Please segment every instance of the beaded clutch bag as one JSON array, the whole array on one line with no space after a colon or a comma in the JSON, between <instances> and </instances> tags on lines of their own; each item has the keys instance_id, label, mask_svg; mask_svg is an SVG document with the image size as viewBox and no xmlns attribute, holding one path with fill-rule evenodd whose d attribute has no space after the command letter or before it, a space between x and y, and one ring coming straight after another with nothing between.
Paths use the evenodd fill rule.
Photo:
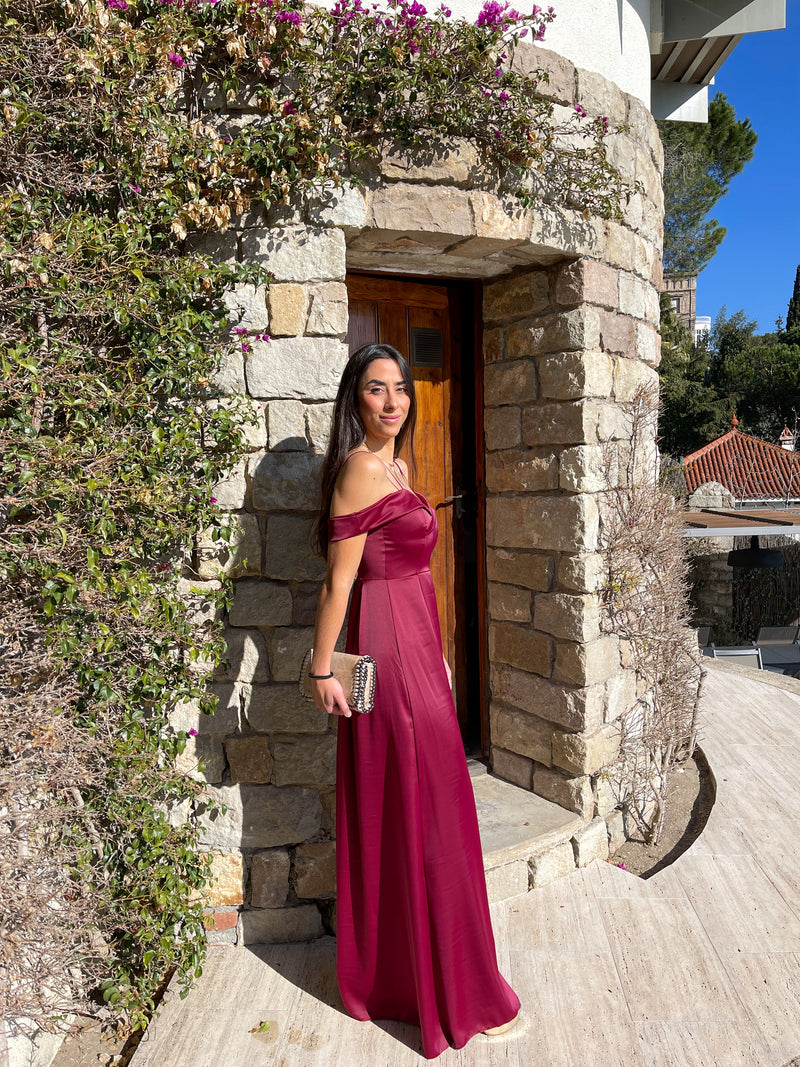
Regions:
<instances>
[{"instance_id":1,"label":"beaded clutch bag","mask_svg":"<svg viewBox=\"0 0 800 1067\"><path fill-rule=\"evenodd\" d=\"M331 658L331 671L342 686L348 704L351 709L362 714L370 713L373 709L376 680L376 661L369 655L356 655L334 651ZM301 669L299 684L300 693L309 700L313 699L309 674L313 652L313 647L305 655Z\"/></svg>"}]
</instances>

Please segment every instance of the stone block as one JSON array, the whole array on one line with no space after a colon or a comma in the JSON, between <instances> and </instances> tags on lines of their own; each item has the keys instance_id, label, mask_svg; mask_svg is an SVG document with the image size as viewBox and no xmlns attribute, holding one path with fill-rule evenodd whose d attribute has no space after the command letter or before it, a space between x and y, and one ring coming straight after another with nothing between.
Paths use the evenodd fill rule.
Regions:
<instances>
[{"instance_id":1,"label":"stone block","mask_svg":"<svg viewBox=\"0 0 800 1067\"><path fill-rule=\"evenodd\" d=\"M272 762L267 738L254 735L244 737L230 738L224 742L231 778L232 783L259 783L264 784L270 781Z\"/></svg>"},{"instance_id":2,"label":"stone block","mask_svg":"<svg viewBox=\"0 0 800 1067\"><path fill-rule=\"evenodd\" d=\"M612 359L603 352L567 352L543 358L538 362L540 393L541 399L575 400L585 397L607 397L611 395L614 367Z\"/></svg>"},{"instance_id":3,"label":"stone block","mask_svg":"<svg viewBox=\"0 0 800 1067\"><path fill-rule=\"evenodd\" d=\"M306 400L334 400L342 373L348 357L347 347L338 339L323 337L287 337L273 339L269 342L254 340L251 344L251 352L247 362L246 377L249 394L257 398L296 398Z\"/></svg>"},{"instance_id":4,"label":"stone block","mask_svg":"<svg viewBox=\"0 0 800 1067\"><path fill-rule=\"evenodd\" d=\"M489 627L489 653L491 661L503 663L547 677L551 669L551 643L549 638L527 626L506 622L491 621Z\"/></svg>"},{"instance_id":5,"label":"stone block","mask_svg":"<svg viewBox=\"0 0 800 1067\"><path fill-rule=\"evenodd\" d=\"M372 198L371 213L374 226L379 230L409 232L415 235L430 234L447 234L455 237L473 235L475 228L468 193L459 189L437 186L426 186L405 182L399 182L376 190Z\"/></svg>"},{"instance_id":6,"label":"stone block","mask_svg":"<svg viewBox=\"0 0 800 1067\"><path fill-rule=\"evenodd\" d=\"M608 488L612 478L606 467L607 457L599 446L579 445L563 449L559 459L559 487L570 492L599 492Z\"/></svg>"},{"instance_id":7,"label":"stone block","mask_svg":"<svg viewBox=\"0 0 800 1067\"><path fill-rule=\"evenodd\" d=\"M610 724L589 735L554 731L552 740L553 748L552 761L555 765L578 774L592 774L614 762L618 758L620 742L620 730L616 725Z\"/></svg>"},{"instance_id":8,"label":"stone block","mask_svg":"<svg viewBox=\"0 0 800 1067\"><path fill-rule=\"evenodd\" d=\"M593 778L593 789L595 809L593 814L607 818L611 812L617 809L620 801L619 788L615 786L611 778L601 774Z\"/></svg>"},{"instance_id":9,"label":"stone block","mask_svg":"<svg viewBox=\"0 0 800 1067\"><path fill-rule=\"evenodd\" d=\"M295 890L299 898L331 899L335 897L336 887L336 857L334 840L300 845L296 850L294 863L295 877Z\"/></svg>"},{"instance_id":10,"label":"stone block","mask_svg":"<svg viewBox=\"0 0 800 1067\"><path fill-rule=\"evenodd\" d=\"M556 578L557 585L568 591L587 593L594 593L603 583L605 576L605 562L603 557L600 553L575 554L562 555L558 563Z\"/></svg>"},{"instance_id":11,"label":"stone block","mask_svg":"<svg viewBox=\"0 0 800 1067\"><path fill-rule=\"evenodd\" d=\"M513 448L521 444L521 423L520 408L505 406L494 408L486 408L484 415L485 437L486 450L491 451Z\"/></svg>"},{"instance_id":12,"label":"stone block","mask_svg":"<svg viewBox=\"0 0 800 1067\"><path fill-rule=\"evenodd\" d=\"M243 686L244 718L253 729L267 734L286 733L300 733L321 734L329 732L329 716L300 695L296 683Z\"/></svg>"},{"instance_id":13,"label":"stone block","mask_svg":"<svg viewBox=\"0 0 800 1067\"><path fill-rule=\"evenodd\" d=\"M486 457L486 482L489 492L536 492L556 489L558 485L558 462L555 456L548 452L541 453L526 447L488 453ZM501 408L495 410L504 411L508 409Z\"/></svg>"},{"instance_id":14,"label":"stone block","mask_svg":"<svg viewBox=\"0 0 800 1067\"><path fill-rule=\"evenodd\" d=\"M424 148L410 148L395 146L386 151L381 160L381 171L384 177L394 181L422 182L426 183L459 185L469 182L480 162L475 143L465 138L451 137L446 140L426 143Z\"/></svg>"},{"instance_id":15,"label":"stone block","mask_svg":"<svg viewBox=\"0 0 800 1067\"><path fill-rule=\"evenodd\" d=\"M272 400L266 406L269 443L271 451L305 451L308 447L306 435L305 407L300 400Z\"/></svg>"},{"instance_id":16,"label":"stone block","mask_svg":"<svg viewBox=\"0 0 800 1067\"><path fill-rule=\"evenodd\" d=\"M229 320L232 325L252 331L267 330L270 326L266 300L266 287L262 285L256 286L250 283L239 283L231 289L226 290L223 296L225 304L229 310Z\"/></svg>"},{"instance_id":17,"label":"stone block","mask_svg":"<svg viewBox=\"0 0 800 1067\"><path fill-rule=\"evenodd\" d=\"M565 875L575 868L573 848L570 841L564 841L555 844L531 857L529 861L530 877L531 883L534 889L548 884Z\"/></svg>"},{"instance_id":18,"label":"stone block","mask_svg":"<svg viewBox=\"0 0 800 1067\"><path fill-rule=\"evenodd\" d=\"M322 830L327 833L334 834L336 826L336 791L335 787L319 790L322 807Z\"/></svg>"},{"instance_id":19,"label":"stone block","mask_svg":"<svg viewBox=\"0 0 800 1067\"><path fill-rule=\"evenodd\" d=\"M651 391L654 397L658 395L659 377L657 370L638 359L632 359L622 358L617 360L616 371L614 381L614 395L616 400L622 404L630 402L639 389L647 389Z\"/></svg>"},{"instance_id":20,"label":"stone block","mask_svg":"<svg viewBox=\"0 0 800 1067\"><path fill-rule=\"evenodd\" d=\"M209 907L236 906L243 902L244 875L243 870L243 858L240 852L226 853L215 851L211 855L210 881L201 893L204 904Z\"/></svg>"},{"instance_id":21,"label":"stone block","mask_svg":"<svg viewBox=\"0 0 800 1067\"><path fill-rule=\"evenodd\" d=\"M531 759L493 744L491 751L491 759L492 771L496 776L517 786L528 790L532 790L534 764Z\"/></svg>"},{"instance_id":22,"label":"stone block","mask_svg":"<svg viewBox=\"0 0 800 1067\"><path fill-rule=\"evenodd\" d=\"M599 320L600 343L604 351L628 357L634 355L634 322L625 316L608 312L600 312Z\"/></svg>"},{"instance_id":23,"label":"stone block","mask_svg":"<svg viewBox=\"0 0 800 1067\"><path fill-rule=\"evenodd\" d=\"M551 587L554 563L550 556L527 553L504 548L490 548L487 552L487 568L490 581L522 586L528 589L546 591Z\"/></svg>"},{"instance_id":24,"label":"stone block","mask_svg":"<svg viewBox=\"0 0 800 1067\"><path fill-rule=\"evenodd\" d=\"M330 733L323 735L304 735L296 737L287 737L283 735L273 741L272 748L274 760L271 777L272 783L279 786L290 785L332 785L335 781L336 755L336 736Z\"/></svg>"},{"instance_id":25,"label":"stone block","mask_svg":"<svg viewBox=\"0 0 800 1067\"><path fill-rule=\"evenodd\" d=\"M608 679L606 683L605 718L607 722L612 722L617 720L632 708L637 698L637 675L635 670L619 667Z\"/></svg>"},{"instance_id":26,"label":"stone block","mask_svg":"<svg viewBox=\"0 0 800 1067\"><path fill-rule=\"evenodd\" d=\"M239 395L246 392L246 388L244 364L244 358L240 344L230 346L229 350L221 354L216 368L212 376L212 382L215 388L224 395Z\"/></svg>"},{"instance_id":27,"label":"stone block","mask_svg":"<svg viewBox=\"0 0 800 1067\"><path fill-rule=\"evenodd\" d=\"M647 310L649 305L648 292L651 287L635 274L627 272L621 272L619 276L620 306L621 313L637 319L647 319Z\"/></svg>"},{"instance_id":28,"label":"stone block","mask_svg":"<svg viewBox=\"0 0 800 1067\"><path fill-rule=\"evenodd\" d=\"M554 593L538 593L534 600L534 625L536 629L568 641L589 642L599 637L599 607L597 598L589 594L570 594L558 592Z\"/></svg>"},{"instance_id":29,"label":"stone block","mask_svg":"<svg viewBox=\"0 0 800 1067\"><path fill-rule=\"evenodd\" d=\"M283 514L270 514L267 519L266 548L264 572L267 577L291 581L318 581L325 577L326 562L316 553L311 541L316 519L311 517Z\"/></svg>"},{"instance_id":30,"label":"stone block","mask_svg":"<svg viewBox=\"0 0 800 1067\"><path fill-rule=\"evenodd\" d=\"M613 854L624 845L627 839L625 833L623 811L618 809L609 813L606 818L606 822L609 845L609 852Z\"/></svg>"},{"instance_id":31,"label":"stone block","mask_svg":"<svg viewBox=\"0 0 800 1067\"><path fill-rule=\"evenodd\" d=\"M508 328L506 347L509 358L515 359L568 351L583 351L597 349L600 340L598 311L583 304L578 308L556 314L546 315L516 323Z\"/></svg>"},{"instance_id":32,"label":"stone block","mask_svg":"<svg viewBox=\"0 0 800 1067\"><path fill-rule=\"evenodd\" d=\"M242 933L242 940L245 945L310 941L325 934L320 912L316 905L309 904L295 907L270 909L255 909L242 912L240 918Z\"/></svg>"},{"instance_id":33,"label":"stone block","mask_svg":"<svg viewBox=\"0 0 800 1067\"><path fill-rule=\"evenodd\" d=\"M487 543L492 546L506 548L524 548L565 551L593 551L597 544L599 518L596 504L592 497L585 495L566 496L545 494L538 494L526 497L490 497L487 501Z\"/></svg>"},{"instance_id":34,"label":"stone block","mask_svg":"<svg viewBox=\"0 0 800 1067\"><path fill-rule=\"evenodd\" d=\"M572 842L576 867L581 868L586 866L594 860L607 860L609 852L607 827L605 820L598 816L573 835Z\"/></svg>"},{"instance_id":35,"label":"stone block","mask_svg":"<svg viewBox=\"0 0 800 1067\"><path fill-rule=\"evenodd\" d=\"M238 934L238 924L237 927L223 930L210 929L206 931L206 939L208 944L212 946L229 945L236 945L239 939Z\"/></svg>"},{"instance_id":36,"label":"stone block","mask_svg":"<svg viewBox=\"0 0 800 1067\"><path fill-rule=\"evenodd\" d=\"M576 730L585 729L587 723L601 722L604 692L603 686L572 687L552 682L545 678L509 666L492 664L490 674L493 699L535 715L550 723ZM538 761L550 765L550 759ZM498 743L503 745L499 739L493 738Z\"/></svg>"},{"instance_id":37,"label":"stone block","mask_svg":"<svg viewBox=\"0 0 800 1067\"><path fill-rule=\"evenodd\" d=\"M500 583L490 582L488 586L488 604L490 618L501 621L524 623L531 621L531 595L530 590Z\"/></svg>"},{"instance_id":38,"label":"stone block","mask_svg":"<svg viewBox=\"0 0 800 1067\"><path fill-rule=\"evenodd\" d=\"M201 580L179 579L176 590L184 603L186 620L189 625L201 627L212 621L221 619L223 610L219 595L222 586L220 580Z\"/></svg>"},{"instance_id":39,"label":"stone block","mask_svg":"<svg viewBox=\"0 0 800 1067\"><path fill-rule=\"evenodd\" d=\"M291 863L288 851L284 849L273 849L268 851L257 852L253 857L250 876L250 902L253 908L282 908L286 902L289 892L289 880Z\"/></svg>"},{"instance_id":40,"label":"stone block","mask_svg":"<svg viewBox=\"0 0 800 1067\"><path fill-rule=\"evenodd\" d=\"M342 283L332 282L310 287L310 306L305 331L309 335L319 335L344 337L348 329L348 299L346 286Z\"/></svg>"},{"instance_id":41,"label":"stone block","mask_svg":"<svg viewBox=\"0 0 800 1067\"><path fill-rule=\"evenodd\" d=\"M547 765L551 764L550 742L552 730L551 725L535 715L519 709L505 706L493 701L490 707L490 714L492 746L498 747Z\"/></svg>"},{"instance_id":42,"label":"stone block","mask_svg":"<svg viewBox=\"0 0 800 1067\"><path fill-rule=\"evenodd\" d=\"M597 260L580 260L562 267L556 278L555 291L555 302L567 306L577 305L584 302L614 309L618 308L618 274L615 269Z\"/></svg>"},{"instance_id":43,"label":"stone block","mask_svg":"<svg viewBox=\"0 0 800 1067\"><path fill-rule=\"evenodd\" d=\"M553 675L554 681L562 681L572 685L585 686L604 682L620 670L619 646L616 638L609 635L586 642L570 642L560 641L556 643L556 654ZM600 726L599 722L588 725Z\"/></svg>"},{"instance_id":44,"label":"stone block","mask_svg":"<svg viewBox=\"0 0 800 1067\"><path fill-rule=\"evenodd\" d=\"M503 329L485 329L483 335L483 348L484 362L487 364L497 362L503 360L505 355L504 340L505 335Z\"/></svg>"},{"instance_id":45,"label":"stone block","mask_svg":"<svg viewBox=\"0 0 800 1067\"><path fill-rule=\"evenodd\" d=\"M221 849L252 848L256 849L303 842L315 836L320 830L321 806L318 792L313 788L288 787L278 788L272 785L241 785L219 786L215 791L215 797L226 809L212 812L207 809L201 813L199 821L204 845Z\"/></svg>"},{"instance_id":46,"label":"stone block","mask_svg":"<svg viewBox=\"0 0 800 1067\"><path fill-rule=\"evenodd\" d=\"M308 628L276 628L271 635L269 645L269 658L273 681L297 683L303 659L307 651L313 644L313 628Z\"/></svg>"},{"instance_id":47,"label":"stone block","mask_svg":"<svg viewBox=\"0 0 800 1067\"><path fill-rule=\"evenodd\" d=\"M253 486L253 503L256 508L271 513L279 511L299 511L316 512L319 501L318 475L324 458L319 454L308 452L271 452L263 454L256 454L248 459L247 470ZM267 554L270 554L268 522Z\"/></svg>"},{"instance_id":48,"label":"stone block","mask_svg":"<svg viewBox=\"0 0 800 1067\"><path fill-rule=\"evenodd\" d=\"M627 270L631 269L635 260L635 235L621 223L608 221L604 225L604 233L605 261L613 266Z\"/></svg>"},{"instance_id":49,"label":"stone block","mask_svg":"<svg viewBox=\"0 0 800 1067\"><path fill-rule=\"evenodd\" d=\"M635 352L639 359L650 366L657 367L661 360L661 346L660 337L656 330L644 323L635 323Z\"/></svg>"},{"instance_id":50,"label":"stone block","mask_svg":"<svg viewBox=\"0 0 800 1067\"><path fill-rule=\"evenodd\" d=\"M579 815L584 819L590 819L594 812L594 800L589 776L567 776L552 768L535 764L533 776L533 790L537 795Z\"/></svg>"},{"instance_id":51,"label":"stone block","mask_svg":"<svg viewBox=\"0 0 800 1067\"><path fill-rule=\"evenodd\" d=\"M292 597L288 586L275 582L252 579L246 579L236 583L234 587L234 596L229 618L230 625L236 627L282 626L292 624Z\"/></svg>"},{"instance_id":52,"label":"stone block","mask_svg":"<svg viewBox=\"0 0 800 1067\"><path fill-rule=\"evenodd\" d=\"M593 117L600 116L608 118L611 123L617 125L626 123L627 117L627 96L607 78L595 72L577 68L577 100Z\"/></svg>"},{"instance_id":53,"label":"stone block","mask_svg":"<svg viewBox=\"0 0 800 1067\"><path fill-rule=\"evenodd\" d=\"M194 729L199 735L235 733L240 727L240 698L241 686L229 683L214 683L208 686L209 692L217 698L216 710L212 715L201 711L197 700L182 702L176 705L169 715L170 726L177 731L181 730L188 732Z\"/></svg>"},{"instance_id":54,"label":"stone block","mask_svg":"<svg viewBox=\"0 0 800 1067\"><path fill-rule=\"evenodd\" d=\"M219 681L266 682L269 676L267 646L263 635L257 630L246 630L228 627L225 632L226 651L225 660L219 671L218 677Z\"/></svg>"},{"instance_id":55,"label":"stone block","mask_svg":"<svg viewBox=\"0 0 800 1067\"><path fill-rule=\"evenodd\" d=\"M527 861L520 859L502 865L486 869L484 873L488 898L490 904L506 900L527 892L529 887L529 874Z\"/></svg>"},{"instance_id":56,"label":"stone block","mask_svg":"<svg viewBox=\"0 0 800 1067\"><path fill-rule=\"evenodd\" d=\"M236 469L223 476L213 487L212 495L218 507L228 510L236 510L245 509L249 501L249 495L245 472L245 461L241 458L237 464Z\"/></svg>"},{"instance_id":57,"label":"stone block","mask_svg":"<svg viewBox=\"0 0 800 1067\"><path fill-rule=\"evenodd\" d=\"M484 287L483 308L484 322L509 321L545 311L549 305L549 285L547 273L543 271L536 271L497 280Z\"/></svg>"},{"instance_id":58,"label":"stone block","mask_svg":"<svg viewBox=\"0 0 800 1067\"><path fill-rule=\"evenodd\" d=\"M536 81L537 93L543 98L565 104L575 104L576 70L572 63L556 52L544 47L523 40L515 46L512 57L511 69L532 78ZM548 74L546 79L540 78L540 71Z\"/></svg>"},{"instance_id":59,"label":"stone block","mask_svg":"<svg viewBox=\"0 0 800 1067\"><path fill-rule=\"evenodd\" d=\"M202 257L206 257L217 263L235 263L237 259L238 239L235 232L229 230L223 233L190 233L186 239L185 246L187 251Z\"/></svg>"},{"instance_id":60,"label":"stone block","mask_svg":"<svg viewBox=\"0 0 800 1067\"><path fill-rule=\"evenodd\" d=\"M263 229L257 228L245 231L241 237L242 256L243 262L257 263L269 270L277 282L298 282L344 280L345 270L345 235L340 229L332 228L323 229L304 226L277 227Z\"/></svg>"},{"instance_id":61,"label":"stone block","mask_svg":"<svg viewBox=\"0 0 800 1067\"><path fill-rule=\"evenodd\" d=\"M269 311L270 329L272 337L293 336L303 334L308 311L308 293L303 285L295 283L285 283L270 285L267 300L267 304Z\"/></svg>"},{"instance_id":62,"label":"stone block","mask_svg":"<svg viewBox=\"0 0 800 1067\"><path fill-rule=\"evenodd\" d=\"M597 409L591 402L582 400L573 401L551 402L532 405L523 409L522 420L523 441L531 447L556 444L575 444L588 443L597 439Z\"/></svg>"},{"instance_id":63,"label":"stone block","mask_svg":"<svg viewBox=\"0 0 800 1067\"><path fill-rule=\"evenodd\" d=\"M320 195L308 203L308 220L313 224L325 227L338 227L348 236L359 231L367 224L368 210L366 190L350 184L338 186L327 186Z\"/></svg>"},{"instance_id":64,"label":"stone block","mask_svg":"<svg viewBox=\"0 0 800 1067\"><path fill-rule=\"evenodd\" d=\"M293 608L292 625L306 627L315 625L317 607L322 583L316 582L296 583L292 589Z\"/></svg>"},{"instance_id":65,"label":"stone block","mask_svg":"<svg viewBox=\"0 0 800 1067\"><path fill-rule=\"evenodd\" d=\"M499 363L487 365L484 370L484 402L487 407L494 407L504 405L515 405L537 399L538 392L535 363L531 360L519 360L511 363Z\"/></svg>"},{"instance_id":66,"label":"stone block","mask_svg":"<svg viewBox=\"0 0 800 1067\"><path fill-rule=\"evenodd\" d=\"M476 236L483 238L501 239L506 242L527 242L531 228L531 210L522 208L516 197L503 197L481 190L469 193L469 200Z\"/></svg>"},{"instance_id":67,"label":"stone block","mask_svg":"<svg viewBox=\"0 0 800 1067\"><path fill-rule=\"evenodd\" d=\"M175 758L175 767L177 771L201 782L217 784L223 780L225 769L225 759L221 735L216 733L196 736L189 736L186 740L184 750Z\"/></svg>"},{"instance_id":68,"label":"stone block","mask_svg":"<svg viewBox=\"0 0 800 1067\"><path fill-rule=\"evenodd\" d=\"M314 451L320 453L325 453L327 449L331 431L334 403L320 403L306 406L307 437Z\"/></svg>"}]
</instances>

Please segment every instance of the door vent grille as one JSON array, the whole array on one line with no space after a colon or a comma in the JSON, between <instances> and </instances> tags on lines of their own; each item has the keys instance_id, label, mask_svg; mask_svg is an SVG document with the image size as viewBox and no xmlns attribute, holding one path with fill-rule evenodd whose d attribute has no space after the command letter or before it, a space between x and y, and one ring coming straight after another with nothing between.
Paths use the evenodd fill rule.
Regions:
<instances>
[{"instance_id":1,"label":"door vent grille","mask_svg":"<svg viewBox=\"0 0 800 1067\"><path fill-rule=\"evenodd\" d=\"M413 366L435 368L443 366L443 333L441 329L433 328L411 327L411 361Z\"/></svg>"}]
</instances>

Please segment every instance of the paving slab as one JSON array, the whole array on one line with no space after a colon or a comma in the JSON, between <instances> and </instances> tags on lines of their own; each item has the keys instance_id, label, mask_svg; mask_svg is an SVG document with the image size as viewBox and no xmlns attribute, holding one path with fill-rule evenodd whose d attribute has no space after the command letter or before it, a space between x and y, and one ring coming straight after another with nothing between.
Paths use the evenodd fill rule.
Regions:
<instances>
[{"instance_id":1,"label":"paving slab","mask_svg":"<svg viewBox=\"0 0 800 1067\"><path fill-rule=\"evenodd\" d=\"M676 862L645 881L599 860L542 888L491 906L500 965L523 1003L523 1022L509 1035L494 1039L477 1036L462 1050L447 1050L436 1062L443 1067L782 1067L800 1057L800 884L796 844L800 827L800 776L789 773L800 746L800 697L796 689L775 687L747 674L710 670L703 700L702 746L717 782L717 799L703 834ZM344 1014L335 986L335 942L324 937L307 945L212 949L203 977L184 1002L171 990L132 1061L132 1067L406 1067L423 1063L417 1028L397 1023L358 1023ZM271 1023L265 1035L250 1033L263 1020Z\"/></svg>"}]
</instances>

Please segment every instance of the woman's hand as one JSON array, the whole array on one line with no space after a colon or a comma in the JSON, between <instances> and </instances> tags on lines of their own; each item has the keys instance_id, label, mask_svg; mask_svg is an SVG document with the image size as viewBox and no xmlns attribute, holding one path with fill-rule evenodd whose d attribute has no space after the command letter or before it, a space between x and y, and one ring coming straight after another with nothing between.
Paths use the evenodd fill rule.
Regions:
<instances>
[{"instance_id":1,"label":"woman's hand","mask_svg":"<svg viewBox=\"0 0 800 1067\"><path fill-rule=\"evenodd\" d=\"M333 714L345 717L351 717L352 713L347 703L341 683L335 677L321 680L311 679L311 686L314 702L317 707L329 714Z\"/></svg>"},{"instance_id":2,"label":"woman's hand","mask_svg":"<svg viewBox=\"0 0 800 1067\"><path fill-rule=\"evenodd\" d=\"M449 686L452 690L452 675L451 670L443 652L443 660Z\"/></svg>"}]
</instances>

